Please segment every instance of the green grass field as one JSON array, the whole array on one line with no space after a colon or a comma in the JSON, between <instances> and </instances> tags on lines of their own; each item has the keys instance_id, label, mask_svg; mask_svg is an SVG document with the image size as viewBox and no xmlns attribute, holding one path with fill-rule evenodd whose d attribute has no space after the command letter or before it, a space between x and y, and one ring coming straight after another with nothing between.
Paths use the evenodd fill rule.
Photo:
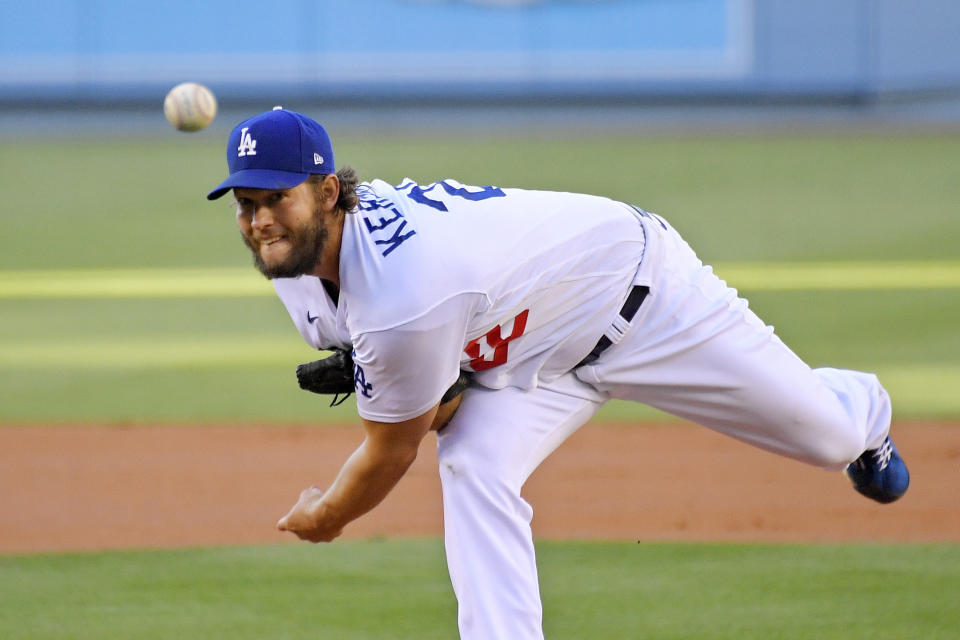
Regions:
<instances>
[{"instance_id":1,"label":"green grass field","mask_svg":"<svg viewBox=\"0 0 960 640\"><path fill-rule=\"evenodd\" d=\"M365 541L317 547L299 546L0 557L0 637L11 640L219 638L246 639L436 639L456 637L456 607L445 571L440 541ZM836 546L542 542L538 546L547 638L632 638L736 640L844 640L852 635L877 640L944 640L957 638L960 547L941 545L895 546Z\"/></svg>"},{"instance_id":2,"label":"green grass field","mask_svg":"<svg viewBox=\"0 0 960 640\"><path fill-rule=\"evenodd\" d=\"M897 418L960 416L960 290L958 253L960 185L954 175L960 159L960 135L659 136L581 137L557 140L541 136L435 138L344 136L337 140L339 163L353 163L363 175L396 182L406 175L423 182L450 176L472 183L586 191L631 201L668 217L723 277L750 299L753 306L810 364L867 369L880 374L892 393ZM12 141L0 143L5 219L13 232L0 237L0 422L265 421L319 422L354 419L350 401L337 412L295 387L294 366L316 356L301 340L267 284L253 270L239 240L228 199L209 204L203 196L225 174L221 136L206 132L141 139ZM645 408L613 403L601 416L643 419L657 414ZM272 402L242 391L255 384Z\"/></svg>"},{"instance_id":3,"label":"green grass field","mask_svg":"<svg viewBox=\"0 0 960 640\"><path fill-rule=\"evenodd\" d=\"M810 363L878 371L894 397L896 418L960 417L960 284L958 278L960 136L920 134L585 137L508 136L451 138L373 137L334 133L339 163L353 164L363 176L428 181L450 176L469 183L581 191L627 200L670 218L702 256ZM0 141L0 187L6 231L0 235L0 423L97 422L329 422L355 419L352 401L336 409L295 387L294 365L317 356L300 341L284 309L248 264L227 202L207 203L203 196L224 174L222 140L208 132L137 140L88 138ZM448 638L456 636L455 606L439 540L373 540L329 545L0 556L0 638L221 638ZM785 639L868 637L875 640L956 638L960 627L960 549L956 545L818 546L541 542L538 547L548 638ZM600 417L639 419L662 416L641 408L612 403Z\"/></svg>"}]
</instances>

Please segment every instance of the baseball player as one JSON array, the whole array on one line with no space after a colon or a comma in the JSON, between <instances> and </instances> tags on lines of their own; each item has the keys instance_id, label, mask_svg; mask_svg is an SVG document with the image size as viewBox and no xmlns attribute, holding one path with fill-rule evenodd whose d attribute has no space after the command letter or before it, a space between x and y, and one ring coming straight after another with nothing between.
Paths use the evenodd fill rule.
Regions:
<instances>
[{"instance_id":1,"label":"baseball player","mask_svg":"<svg viewBox=\"0 0 960 640\"><path fill-rule=\"evenodd\" d=\"M307 488L277 527L313 542L334 540L349 523L379 504L410 466L426 433L437 430L448 568L458 601L460 637L485 640L542 638L541 608L531 528L532 508L520 495L527 476L611 397L645 403L769 451L827 469L846 470L856 490L881 503L896 500L908 489L909 474L889 436L891 400L874 375L850 370L809 368L696 255L666 219L627 203L589 195L465 185L450 179L423 185L407 179L394 186L379 180L360 183L351 168L336 170L331 142L322 125L297 112L276 108L237 124L226 145L229 176L207 196L211 200L233 191L240 230L259 270L271 280L301 335L313 348L337 350L335 359L299 367L300 386L325 392L330 369L354 392L366 437L328 488Z\"/></svg>"}]
</instances>

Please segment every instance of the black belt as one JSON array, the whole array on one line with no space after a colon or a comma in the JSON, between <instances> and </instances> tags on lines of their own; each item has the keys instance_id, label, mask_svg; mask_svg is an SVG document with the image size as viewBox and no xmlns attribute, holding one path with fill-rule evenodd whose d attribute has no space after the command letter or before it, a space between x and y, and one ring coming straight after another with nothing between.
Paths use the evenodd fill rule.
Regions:
<instances>
[{"instance_id":1,"label":"black belt","mask_svg":"<svg viewBox=\"0 0 960 640\"><path fill-rule=\"evenodd\" d=\"M619 313L622 318L628 322L632 321L642 303L649 292L649 287L640 285L633 287ZM604 334L599 340L594 348L576 367L583 366L590 364L599 358L604 351L612 345L612 341Z\"/></svg>"}]
</instances>

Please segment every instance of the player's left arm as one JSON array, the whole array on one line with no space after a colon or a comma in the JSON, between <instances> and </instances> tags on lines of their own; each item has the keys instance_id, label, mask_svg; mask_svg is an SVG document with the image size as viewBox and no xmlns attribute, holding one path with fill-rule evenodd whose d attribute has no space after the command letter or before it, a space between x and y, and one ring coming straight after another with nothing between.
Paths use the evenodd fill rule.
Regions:
<instances>
[{"instance_id":1,"label":"player's left arm","mask_svg":"<svg viewBox=\"0 0 960 640\"><path fill-rule=\"evenodd\" d=\"M278 524L279 529L293 532L302 539L318 542L335 539L347 524L371 510L386 497L415 460L420 444L431 427L438 428L451 416L460 401L443 403L444 390L457 380L466 324L477 300L472 295L448 299L413 321L384 330L359 332L353 337L353 368L358 410L363 421L365 439L345 463L332 485L325 491L315 488L305 490L296 505ZM447 414L434 424L440 406Z\"/></svg>"},{"instance_id":2,"label":"player's left arm","mask_svg":"<svg viewBox=\"0 0 960 640\"><path fill-rule=\"evenodd\" d=\"M415 460L421 442L433 423L438 410L436 406L420 416L398 423L383 423L364 419L365 440L346 461L333 483L326 491L313 487L303 490L296 505L276 524L279 530L292 532L301 539L313 542L328 542L339 536L346 525L376 507L396 485Z\"/></svg>"}]
</instances>

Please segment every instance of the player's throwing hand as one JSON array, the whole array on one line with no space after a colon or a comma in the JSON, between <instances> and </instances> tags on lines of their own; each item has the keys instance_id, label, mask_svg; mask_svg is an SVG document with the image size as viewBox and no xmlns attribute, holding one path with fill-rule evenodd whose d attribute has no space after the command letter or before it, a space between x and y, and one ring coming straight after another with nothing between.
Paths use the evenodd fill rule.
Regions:
<instances>
[{"instance_id":1,"label":"player's throwing hand","mask_svg":"<svg viewBox=\"0 0 960 640\"><path fill-rule=\"evenodd\" d=\"M315 486L303 490L298 501L287 514L280 519L277 524L277 529L281 531L288 531L295 534L301 539L316 543L323 542L330 542L342 533L342 528L332 528L328 526L328 519L324 517L324 512L322 500L325 492Z\"/></svg>"}]
</instances>

